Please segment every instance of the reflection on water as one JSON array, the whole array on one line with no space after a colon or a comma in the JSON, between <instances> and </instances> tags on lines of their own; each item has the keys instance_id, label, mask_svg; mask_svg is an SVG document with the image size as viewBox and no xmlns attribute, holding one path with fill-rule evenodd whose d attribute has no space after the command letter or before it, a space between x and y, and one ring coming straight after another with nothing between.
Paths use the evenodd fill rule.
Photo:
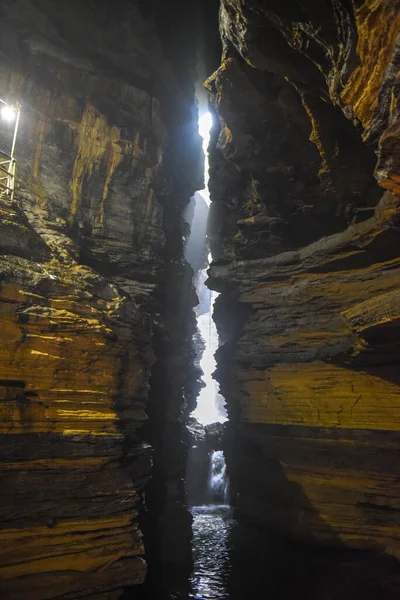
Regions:
<instances>
[{"instance_id":1,"label":"reflection on water","mask_svg":"<svg viewBox=\"0 0 400 600\"><path fill-rule=\"evenodd\" d=\"M296 544L259 527L237 521L233 515L232 509L228 506L208 505L192 507L194 570L189 582L187 573L181 569L172 569L170 564L163 571L158 564L149 575L146 585L127 589L121 600L239 600L400 600L400 574L398 561L386 555L371 552L340 549L332 550Z\"/></svg>"},{"instance_id":2,"label":"reflection on water","mask_svg":"<svg viewBox=\"0 0 400 600\"><path fill-rule=\"evenodd\" d=\"M400 600L400 576L399 563L389 556L372 552L341 549L328 549L300 545L255 526L237 522L229 506L193 506L193 534L194 570L191 580L190 598L198 600L218 599L237 600Z\"/></svg>"},{"instance_id":3,"label":"reflection on water","mask_svg":"<svg viewBox=\"0 0 400 600\"><path fill-rule=\"evenodd\" d=\"M228 579L230 571L229 548L229 538L232 528L233 520L231 507L226 506L208 505L195 507L191 509L193 517L193 538L194 570L191 580L191 592L190 597L197 600L216 599L228 599Z\"/></svg>"}]
</instances>

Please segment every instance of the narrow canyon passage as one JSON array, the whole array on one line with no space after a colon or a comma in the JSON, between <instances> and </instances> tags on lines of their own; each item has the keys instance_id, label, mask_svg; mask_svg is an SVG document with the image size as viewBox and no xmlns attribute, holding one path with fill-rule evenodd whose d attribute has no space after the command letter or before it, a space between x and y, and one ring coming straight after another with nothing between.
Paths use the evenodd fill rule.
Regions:
<instances>
[{"instance_id":1,"label":"narrow canyon passage","mask_svg":"<svg viewBox=\"0 0 400 600\"><path fill-rule=\"evenodd\" d=\"M213 311L217 294L206 287L207 272L211 259L209 248L208 229L210 197L208 184L210 132L213 124L213 119L200 95L199 102L199 132L203 140L202 144L204 159L205 187L196 195L190 234L187 241L186 256L194 271L194 284L199 303L195 310L197 327L194 343L197 353L197 360L202 373L201 387L196 399L196 407L191 414L189 430L194 430L187 467L189 480L197 479L196 486L197 492L191 493L190 481L188 481L190 508L193 520L192 531L193 573L190 580L190 598L201 600L209 598L229 598L227 585L230 565L229 550L229 538L233 521L232 510L229 504L228 479L225 459L223 451L212 446L216 442L219 449L222 443L223 425L227 420L227 413L224 406L225 402L213 377L216 366L215 354L219 346L218 334L213 317ZM197 460L193 459L196 452L199 456Z\"/></svg>"},{"instance_id":2,"label":"narrow canyon passage","mask_svg":"<svg viewBox=\"0 0 400 600\"><path fill-rule=\"evenodd\" d=\"M9 600L304 600L397 600L400 596L400 242L400 0L112 0L0 0L0 597Z\"/></svg>"}]
</instances>

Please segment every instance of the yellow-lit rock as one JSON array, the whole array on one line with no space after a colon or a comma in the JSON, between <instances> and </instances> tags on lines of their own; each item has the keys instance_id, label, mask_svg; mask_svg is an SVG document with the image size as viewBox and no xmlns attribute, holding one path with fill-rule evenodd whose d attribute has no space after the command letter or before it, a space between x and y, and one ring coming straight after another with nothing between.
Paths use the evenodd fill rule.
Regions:
<instances>
[{"instance_id":1,"label":"yellow-lit rock","mask_svg":"<svg viewBox=\"0 0 400 600\"><path fill-rule=\"evenodd\" d=\"M400 558L400 497L396 482L399 476L400 415L399 290L400 281L399 204L400 163L398 93L398 38L400 31L400 3L377 0L316 6L305 2L266 2L223 0L220 25L223 43L223 63L206 84L221 122L221 133L212 154L210 190L217 222L212 228L214 261L209 273L211 287L221 293L214 308L223 346L217 352L217 377L231 417L226 451L237 511L247 520L279 529L308 541L381 550Z\"/></svg>"},{"instance_id":2,"label":"yellow-lit rock","mask_svg":"<svg viewBox=\"0 0 400 600\"><path fill-rule=\"evenodd\" d=\"M155 451L176 467L165 473L165 464L158 468L160 480L155 482L163 491L164 477L181 482L185 449L180 432L184 389L189 376L192 323L191 275L184 265L181 212L196 188L201 187L200 138L195 133L194 87L192 83L195 48L188 50L182 70L178 57L169 58L152 20L138 5L72 1L65 2L18 0L10 4L1 3L1 33L0 98L23 105L17 142L17 184L14 204L0 196L0 429L2 452L0 468L2 479L0 522L2 595L10 600L44 600L59 597L115 600L125 587L143 583L146 573L142 535L138 528L138 510L143 504L143 489L149 480L153 451L138 430L148 418L149 381L154 363L167 363L158 379L163 392L159 395L160 419L156 420ZM175 497L161 496L153 548L154 555L177 528L175 555L189 562L190 521L184 503L183 485ZM11 133L0 121L0 148L7 151ZM175 506L183 524L162 516ZM175 430L177 453L168 442L168 428ZM166 339L170 344L167 359L161 354Z\"/></svg>"}]
</instances>

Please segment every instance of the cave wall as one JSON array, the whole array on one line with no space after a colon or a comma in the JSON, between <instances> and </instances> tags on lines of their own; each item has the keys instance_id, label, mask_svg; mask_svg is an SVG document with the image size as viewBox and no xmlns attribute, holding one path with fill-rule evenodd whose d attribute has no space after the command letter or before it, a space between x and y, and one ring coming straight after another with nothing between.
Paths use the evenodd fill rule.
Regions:
<instances>
[{"instance_id":1,"label":"cave wall","mask_svg":"<svg viewBox=\"0 0 400 600\"><path fill-rule=\"evenodd\" d=\"M118 598L122 589L144 581L146 568L138 511L148 511L153 537L145 538L147 554L162 559L168 554L170 564L189 560L190 518L184 506L185 496L182 484L186 449L181 416L191 385L191 338L193 327L191 273L183 258L183 209L196 189L202 187L201 154L194 100L195 56L195 22L180 0L169 1L167 15L164 3L150 2L143 6L129 2L61 0L21 0L0 3L0 97L23 105L17 148L17 191L14 203L0 197L0 388L2 463L1 536L1 590L6 598ZM1 149L7 150L11 127L1 122ZM148 498L143 504L143 490L153 474ZM174 546L170 537L178 530ZM174 35L179 24L181 35Z\"/></svg>"},{"instance_id":2,"label":"cave wall","mask_svg":"<svg viewBox=\"0 0 400 600\"><path fill-rule=\"evenodd\" d=\"M214 261L209 272L209 285L221 293L214 309L222 344L218 352L217 376L228 405L230 420L226 451L238 517L273 527L306 541L363 548L376 548L400 556L400 498L397 483L399 472L400 357L398 344L400 260L399 255L399 57L400 3L396 1L292 1L221 0L220 28L223 45L221 65L206 83L221 126L214 134L210 173L213 222L210 229Z\"/></svg>"}]
</instances>

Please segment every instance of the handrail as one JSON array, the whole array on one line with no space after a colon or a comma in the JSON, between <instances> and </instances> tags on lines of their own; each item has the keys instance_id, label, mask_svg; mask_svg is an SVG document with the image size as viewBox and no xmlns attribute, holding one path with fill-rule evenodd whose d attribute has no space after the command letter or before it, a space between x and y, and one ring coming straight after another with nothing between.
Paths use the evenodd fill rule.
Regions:
<instances>
[{"instance_id":1,"label":"handrail","mask_svg":"<svg viewBox=\"0 0 400 600\"><path fill-rule=\"evenodd\" d=\"M15 177L15 172L16 160L5 152L0 149L0 155L6 156L8 160L0 161L0 192L10 197L11 201L12 201L14 197ZM1 175L1 172L5 174L6 175ZM7 183L3 183L4 179ZM7 165L6 167L1 165Z\"/></svg>"},{"instance_id":2,"label":"handrail","mask_svg":"<svg viewBox=\"0 0 400 600\"><path fill-rule=\"evenodd\" d=\"M14 198L16 163L14 156L18 130L21 111L20 103L16 102L15 106L12 106L0 98L0 102L10 109L15 115L15 123L10 155L3 150L0 150L0 157L7 160L0 160L0 171L7 175L0 177L0 188L6 190L2 193L10 197L12 202ZM6 184L1 183L1 180L6 180Z\"/></svg>"},{"instance_id":3,"label":"handrail","mask_svg":"<svg viewBox=\"0 0 400 600\"><path fill-rule=\"evenodd\" d=\"M2 168L4 167L0 166L0 171L1 171L7 174L8 176L10 173L10 168L8 169Z\"/></svg>"}]
</instances>

